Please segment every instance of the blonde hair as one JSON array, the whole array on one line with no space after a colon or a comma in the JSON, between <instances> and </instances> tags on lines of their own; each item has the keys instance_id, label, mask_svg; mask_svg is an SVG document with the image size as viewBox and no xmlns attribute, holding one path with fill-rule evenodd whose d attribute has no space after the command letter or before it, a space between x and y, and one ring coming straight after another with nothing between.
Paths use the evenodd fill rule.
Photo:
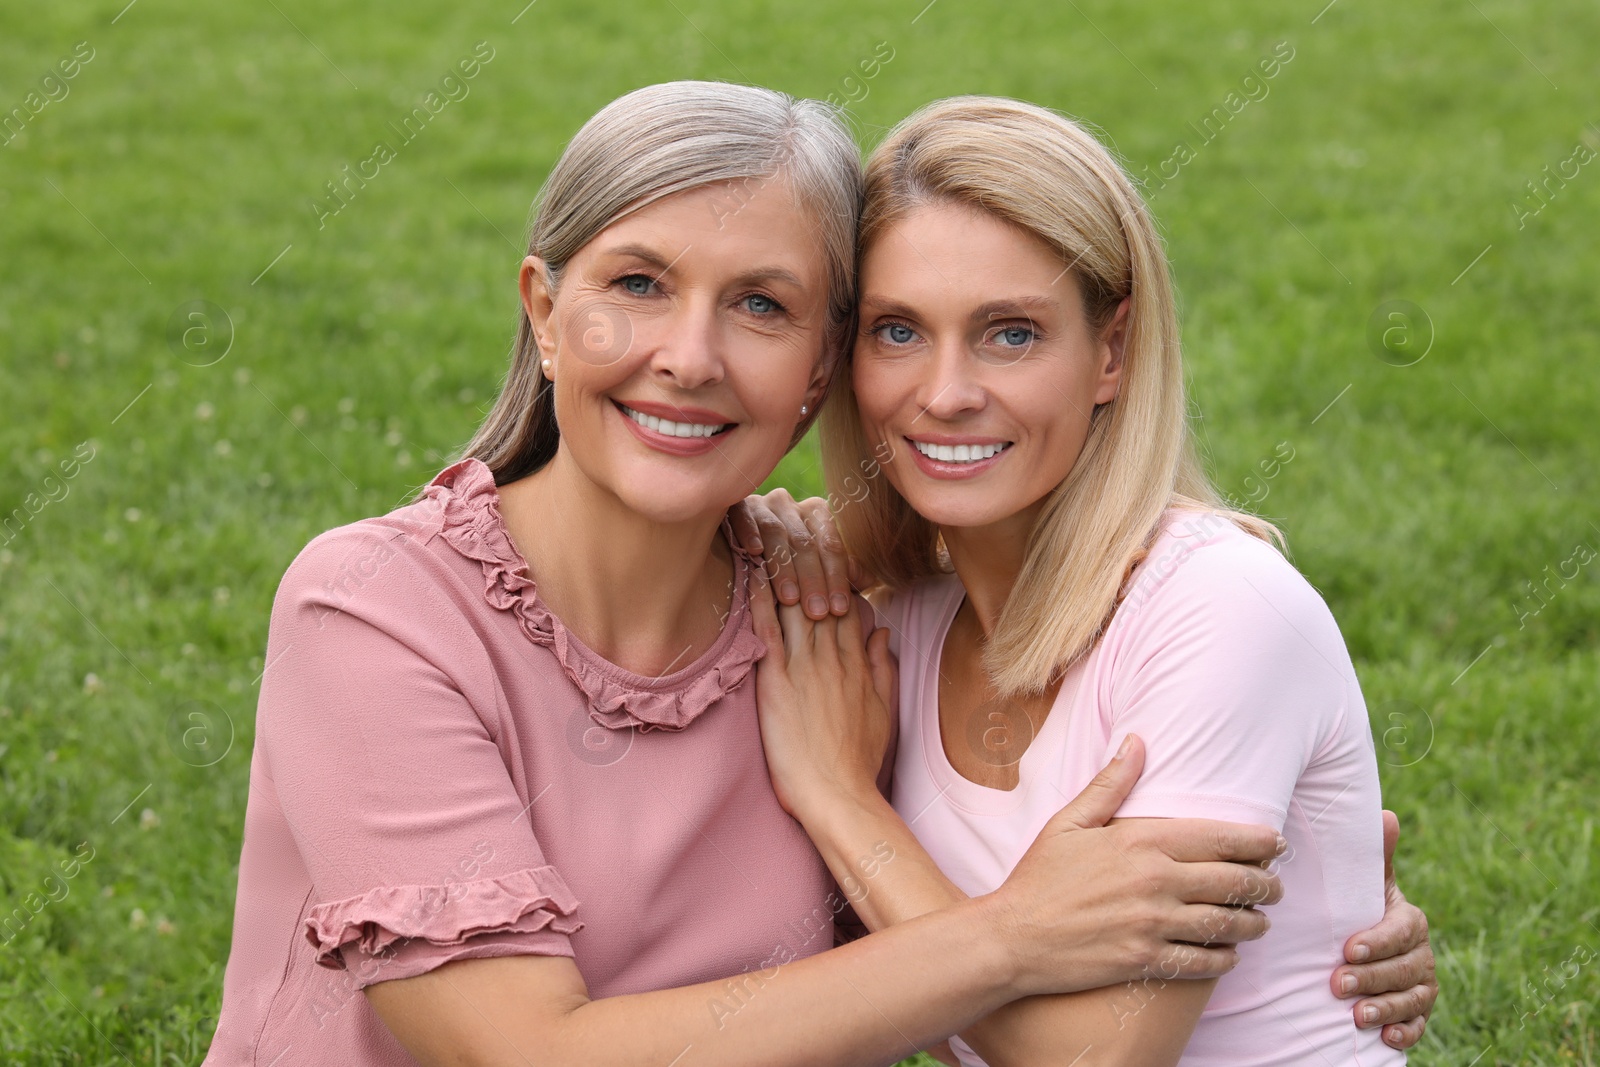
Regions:
<instances>
[{"instance_id":1,"label":"blonde hair","mask_svg":"<svg viewBox=\"0 0 1600 1067\"><path fill-rule=\"evenodd\" d=\"M643 87L616 99L583 125L562 153L535 202L528 252L546 262L546 282L554 292L571 257L606 227L636 211L673 194L717 183L735 183L738 203L775 179L783 181L816 226L828 273L827 358L836 357L846 343L855 314L854 260L862 187L859 151L835 109L819 101L799 99L769 89L716 82L680 81ZM540 371L540 355L527 314L521 308L509 372L493 407L461 455L483 460L501 486L540 469L555 455L559 442L552 387Z\"/></svg>"},{"instance_id":2,"label":"blonde hair","mask_svg":"<svg viewBox=\"0 0 1600 1067\"><path fill-rule=\"evenodd\" d=\"M1168 507L1215 511L1261 539L1278 537L1276 529L1257 517L1224 508L1198 460L1188 424L1175 301L1163 246L1145 204L1112 154L1083 127L1045 108L1002 98L967 96L933 102L899 124L869 157L859 248L864 251L883 230L925 203L966 204L1019 227L1051 245L1073 272L1092 330L1103 331L1125 297L1129 300L1121 382L1117 398L1094 409L1085 445L1070 473L1050 495L1032 533L1022 569L983 653L992 685L1003 695L1037 694L1093 647L1115 610L1127 577L1148 551ZM937 527L917 514L886 482L839 511L838 524L849 547L869 570L893 588L947 569ZM831 489L875 467L852 390L837 390L822 419L824 470Z\"/></svg>"}]
</instances>

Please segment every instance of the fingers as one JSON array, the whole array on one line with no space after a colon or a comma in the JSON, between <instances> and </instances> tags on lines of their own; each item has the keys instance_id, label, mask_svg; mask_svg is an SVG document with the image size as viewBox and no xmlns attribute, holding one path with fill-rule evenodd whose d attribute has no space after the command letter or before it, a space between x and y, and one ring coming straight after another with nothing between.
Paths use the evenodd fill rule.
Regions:
<instances>
[{"instance_id":1,"label":"fingers","mask_svg":"<svg viewBox=\"0 0 1600 1067\"><path fill-rule=\"evenodd\" d=\"M777 606L774 600L771 583L762 569L756 568L751 578L752 584L750 599L750 607L754 632L767 646L768 654L781 662L784 657L784 634L776 613Z\"/></svg>"},{"instance_id":2,"label":"fingers","mask_svg":"<svg viewBox=\"0 0 1600 1067\"><path fill-rule=\"evenodd\" d=\"M866 619L871 618L872 608L864 602L857 604L854 594L849 594L849 610L841 617L837 617L836 632L840 655L848 662L853 662L864 653L867 634L865 626Z\"/></svg>"},{"instance_id":3,"label":"fingers","mask_svg":"<svg viewBox=\"0 0 1600 1067\"><path fill-rule=\"evenodd\" d=\"M1271 827L1204 819L1168 819L1149 822L1150 831L1160 849L1173 859L1185 862L1214 861L1219 860L1258 864L1269 863L1286 850L1287 842Z\"/></svg>"},{"instance_id":4,"label":"fingers","mask_svg":"<svg viewBox=\"0 0 1600 1067\"><path fill-rule=\"evenodd\" d=\"M1396 890L1390 895L1384 916L1375 927L1353 934L1345 943L1345 958L1349 963L1371 965L1368 961L1380 961L1416 950L1427 942L1428 926L1426 915ZM1428 954L1431 965L1431 949ZM1422 980L1418 976L1411 981Z\"/></svg>"},{"instance_id":5,"label":"fingers","mask_svg":"<svg viewBox=\"0 0 1600 1067\"><path fill-rule=\"evenodd\" d=\"M1209 947L1181 944L1169 946L1159 959L1151 968L1155 975L1164 979L1199 979L1219 977L1229 972L1238 962L1237 950L1227 946Z\"/></svg>"},{"instance_id":6,"label":"fingers","mask_svg":"<svg viewBox=\"0 0 1600 1067\"><path fill-rule=\"evenodd\" d=\"M1401 955L1366 964L1341 966L1335 969L1332 981L1334 993L1343 999L1359 996L1379 998L1396 993L1407 993L1418 988L1433 988L1434 964L1431 950L1415 949ZM1422 1012L1413 1006L1402 1013L1384 1016L1383 1022L1400 1022Z\"/></svg>"},{"instance_id":7,"label":"fingers","mask_svg":"<svg viewBox=\"0 0 1600 1067\"><path fill-rule=\"evenodd\" d=\"M1282 884L1277 875L1253 864L1217 861L1169 863L1166 869L1154 874L1171 894L1187 904L1216 905L1232 908L1278 903L1282 897Z\"/></svg>"},{"instance_id":8,"label":"fingers","mask_svg":"<svg viewBox=\"0 0 1600 1067\"><path fill-rule=\"evenodd\" d=\"M763 545L755 515L755 510L766 508L761 497L753 495L729 508L728 518L737 546L750 555L759 556L763 555Z\"/></svg>"},{"instance_id":9,"label":"fingers","mask_svg":"<svg viewBox=\"0 0 1600 1067\"><path fill-rule=\"evenodd\" d=\"M1382 813L1384 860L1384 879L1387 887L1395 884L1393 861L1400 830L1398 818L1394 812L1385 809Z\"/></svg>"},{"instance_id":10,"label":"fingers","mask_svg":"<svg viewBox=\"0 0 1600 1067\"><path fill-rule=\"evenodd\" d=\"M1379 960L1374 963L1360 963L1333 968L1333 991L1343 1001L1352 997L1383 997L1395 992L1407 992L1428 979L1432 971L1432 957L1421 952L1407 952L1389 960ZM1418 1014L1413 1010L1383 1018L1381 1022L1399 1022Z\"/></svg>"},{"instance_id":11,"label":"fingers","mask_svg":"<svg viewBox=\"0 0 1600 1067\"><path fill-rule=\"evenodd\" d=\"M1397 1024L1386 1026L1382 1035L1383 1041L1394 1048L1404 1050L1413 1047L1421 1038L1426 1028L1426 1017L1419 1017Z\"/></svg>"},{"instance_id":12,"label":"fingers","mask_svg":"<svg viewBox=\"0 0 1600 1067\"><path fill-rule=\"evenodd\" d=\"M776 600L781 604L794 604L799 601L800 587L796 578L794 563L795 552L791 544L789 527L782 516L793 511L797 505L787 490L780 487L761 497L746 497L745 505L757 528L757 536L763 546L764 570L773 583Z\"/></svg>"},{"instance_id":13,"label":"fingers","mask_svg":"<svg viewBox=\"0 0 1600 1067\"><path fill-rule=\"evenodd\" d=\"M823 582L822 587L815 590L808 589L802 581L802 594L808 606L808 614L816 615L811 606L813 596L822 596L829 612L840 618L851 613L852 589L849 571L849 558L827 502L820 498L811 498L800 505L820 563Z\"/></svg>"},{"instance_id":14,"label":"fingers","mask_svg":"<svg viewBox=\"0 0 1600 1067\"><path fill-rule=\"evenodd\" d=\"M1352 1009L1358 1029L1371 1029L1382 1026L1402 1026L1414 1020L1425 1019L1425 1010L1431 1010L1434 991L1431 987L1419 986L1407 991L1390 993L1360 1001Z\"/></svg>"},{"instance_id":15,"label":"fingers","mask_svg":"<svg viewBox=\"0 0 1600 1067\"><path fill-rule=\"evenodd\" d=\"M1052 827L1058 829L1102 827L1113 817L1137 781L1143 769L1145 753L1141 739L1136 735L1128 734L1114 757L1078 795L1051 820Z\"/></svg>"},{"instance_id":16,"label":"fingers","mask_svg":"<svg viewBox=\"0 0 1600 1067\"><path fill-rule=\"evenodd\" d=\"M785 604L796 603L801 605L806 615L819 620L831 614L827 597L827 583L817 539L810 526L804 506L790 500L786 506L776 509L788 550L784 562L789 576L779 576L780 598ZM791 598L786 582L795 586Z\"/></svg>"},{"instance_id":17,"label":"fingers","mask_svg":"<svg viewBox=\"0 0 1600 1067\"><path fill-rule=\"evenodd\" d=\"M1271 924L1268 916L1250 907L1227 907L1211 904L1185 905L1178 913L1177 925L1170 939L1216 946L1256 940L1265 935Z\"/></svg>"},{"instance_id":18,"label":"fingers","mask_svg":"<svg viewBox=\"0 0 1600 1067\"><path fill-rule=\"evenodd\" d=\"M791 657L799 653L808 653L820 646L818 628L826 623L819 623L809 618L799 606L785 604L777 607L777 616L782 629L784 644ZM827 643L833 644L833 636L829 633Z\"/></svg>"}]
</instances>

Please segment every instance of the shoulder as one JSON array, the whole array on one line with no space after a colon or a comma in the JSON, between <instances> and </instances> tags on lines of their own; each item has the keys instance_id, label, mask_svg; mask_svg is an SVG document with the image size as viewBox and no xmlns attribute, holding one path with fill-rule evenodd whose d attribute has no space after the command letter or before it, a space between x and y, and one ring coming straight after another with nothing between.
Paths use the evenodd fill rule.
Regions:
<instances>
[{"instance_id":1,"label":"shoulder","mask_svg":"<svg viewBox=\"0 0 1600 1067\"><path fill-rule=\"evenodd\" d=\"M424 500L403 507L386 515L362 519L321 533L303 547L286 569L278 594L280 599L316 590L329 591L344 588L364 587L376 581L397 560L433 555L429 542L438 529L438 522L427 522L429 511L438 511L431 501Z\"/></svg>"},{"instance_id":2,"label":"shoulder","mask_svg":"<svg viewBox=\"0 0 1600 1067\"><path fill-rule=\"evenodd\" d=\"M1134 570L1111 625L1126 632L1126 636L1161 637L1173 631L1197 630L1230 647L1248 639L1287 651L1313 652L1333 662L1346 658L1338 628L1323 598L1273 544L1255 537L1219 513L1173 510L1164 517L1162 528L1144 561Z\"/></svg>"},{"instance_id":3,"label":"shoulder","mask_svg":"<svg viewBox=\"0 0 1600 1067\"><path fill-rule=\"evenodd\" d=\"M332 612L352 612L369 616L419 608L428 588L460 583L452 558L460 554L450 542L475 524L462 520L459 494L451 487L464 464L455 464L433 480L420 497L383 515L361 519L323 532L304 545L286 569L274 599L274 621L288 622L287 615L310 611L319 621Z\"/></svg>"}]
</instances>

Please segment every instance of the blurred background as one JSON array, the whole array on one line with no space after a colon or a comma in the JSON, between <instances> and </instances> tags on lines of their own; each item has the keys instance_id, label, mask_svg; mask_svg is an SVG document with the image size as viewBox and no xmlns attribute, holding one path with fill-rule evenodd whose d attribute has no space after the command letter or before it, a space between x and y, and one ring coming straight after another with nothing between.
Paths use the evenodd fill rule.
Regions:
<instances>
[{"instance_id":1,"label":"blurred background","mask_svg":"<svg viewBox=\"0 0 1600 1067\"><path fill-rule=\"evenodd\" d=\"M1167 237L1182 301L1194 421L1221 489L1285 528L1295 561L1330 602L1358 662L1390 805L1402 817L1401 885L1431 916L1443 995L1415 1064L1594 1064L1600 944L1594 823L1600 788L1600 484L1600 303L1595 300L1600 169L1594 65L1600 8L1573 0L1178 2L644 0L186 4L165 0L0 6L0 948L0 1062L24 1064L198 1064L214 1026L229 938L258 685L271 597L288 561L318 531L393 508L452 458L484 413L507 363L528 205L564 143L591 112L639 84L688 77L753 82L845 104L864 145L927 100L964 91L1021 96L1093 123L1142 180ZM810 441L774 477L800 494L821 489Z\"/></svg>"}]
</instances>

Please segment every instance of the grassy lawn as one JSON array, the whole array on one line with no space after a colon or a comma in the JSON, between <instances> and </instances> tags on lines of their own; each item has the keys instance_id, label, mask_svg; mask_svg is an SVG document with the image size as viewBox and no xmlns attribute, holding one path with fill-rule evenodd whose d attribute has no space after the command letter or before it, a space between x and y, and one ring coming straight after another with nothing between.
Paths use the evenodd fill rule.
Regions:
<instances>
[{"instance_id":1,"label":"grassy lawn","mask_svg":"<svg viewBox=\"0 0 1600 1067\"><path fill-rule=\"evenodd\" d=\"M388 509L429 478L471 433L504 370L527 205L562 145L586 115L628 88L681 76L753 81L809 96L850 98L866 141L925 100L967 90L1021 96L1092 120L1148 181L1179 277L1198 425L1220 484L1284 526L1298 564L1331 602L1357 659L1379 739L1387 801L1402 816L1402 884L1431 914L1444 994L1415 1064L1595 1064L1600 944L1596 816L1600 754L1600 459L1599 133L1590 104L1600 11L1590 4L1300 2L1155 5L927 2L782 4L525 2L209 5L93 0L0 8L0 109L25 116L0 134L0 518L13 517L0 537L0 917L30 909L0 945L0 1062L24 1064L198 1064L221 996L268 609L283 567L316 532ZM393 128L463 60L477 71L405 138ZM379 139L394 149L374 178L336 202L325 186L370 158ZM814 452L803 446L776 475L798 492L819 489ZM893 52L866 81L857 63Z\"/></svg>"}]
</instances>

